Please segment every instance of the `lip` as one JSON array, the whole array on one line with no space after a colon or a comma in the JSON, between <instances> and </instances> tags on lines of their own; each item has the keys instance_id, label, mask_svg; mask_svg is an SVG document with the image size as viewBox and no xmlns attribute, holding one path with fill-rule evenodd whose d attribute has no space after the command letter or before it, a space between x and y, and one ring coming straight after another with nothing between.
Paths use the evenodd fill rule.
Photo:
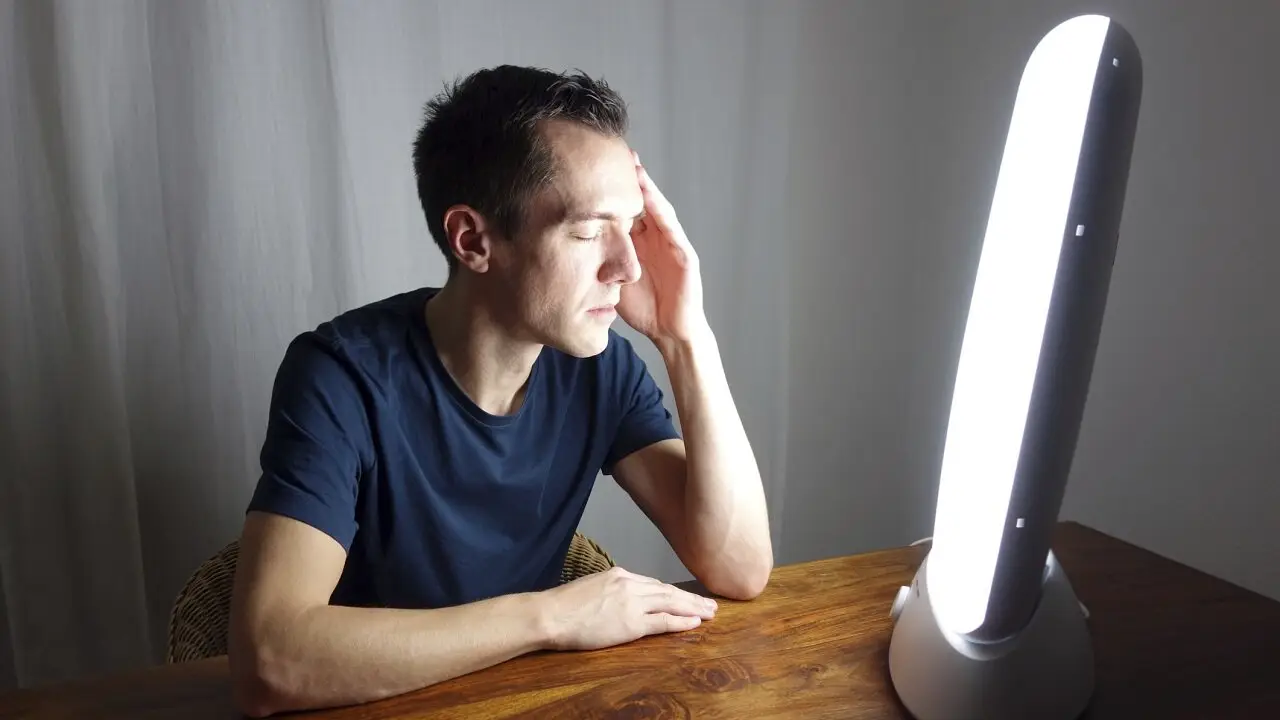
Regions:
<instances>
[{"instance_id":1,"label":"lip","mask_svg":"<svg viewBox=\"0 0 1280 720\"><path fill-rule=\"evenodd\" d=\"M588 313L594 316L601 317L616 315L616 309L614 305L609 304L594 307L589 309Z\"/></svg>"}]
</instances>

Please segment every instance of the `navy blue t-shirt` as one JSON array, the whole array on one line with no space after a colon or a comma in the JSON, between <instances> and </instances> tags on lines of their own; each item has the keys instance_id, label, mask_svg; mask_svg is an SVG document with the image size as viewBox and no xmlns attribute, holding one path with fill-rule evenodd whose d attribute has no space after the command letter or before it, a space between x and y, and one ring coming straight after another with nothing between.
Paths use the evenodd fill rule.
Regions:
<instances>
[{"instance_id":1,"label":"navy blue t-shirt","mask_svg":"<svg viewBox=\"0 0 1280 720\"><path fill-rule=\"evenodd\" d=\"M599 472L611 473L617 460L656 441L678 437L660 391L627 340L611 330L606 351L584 360L545 347L534 364L520 410L509 416L494 416L477 407L453 380L436 355L424 318L424 305L435 289L407 292L345 313L292 341L277 373L261 457L262 474L248 508L291 517L329 534L348 551L345 567L330 602L335 605L416 608L445 607L510 593L542 590L556 585L565 554Z\"/></svg>"}]
</instances>

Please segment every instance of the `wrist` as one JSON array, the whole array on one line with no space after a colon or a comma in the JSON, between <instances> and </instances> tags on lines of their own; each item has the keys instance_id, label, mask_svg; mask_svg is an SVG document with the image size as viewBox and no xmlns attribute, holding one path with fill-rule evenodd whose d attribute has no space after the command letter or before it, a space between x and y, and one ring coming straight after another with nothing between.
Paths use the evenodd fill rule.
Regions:
<instances>
[{"instance_id":1,"label":"wrist","mask_svg":"<svg viewBox=\"0 0 1280 720\"><path fill-rule=\"evenodd\" d=\"M650 339L668 365L683 358L688 358L698 353L716 349L716 338L708 323L700 323L697 327L678 336L667 336L651 337Z\"/></svg>"},{"instance_id":2,"label":"wrist","mask_svg":"<svg viewBox=\"0 0 1280 720\"><path fill-rule=\"evenodd\" d=\"M537 650L550 650L558 648L563 632L558 621L559 616L555 609L555 599L553 590L540 591L519 595L523 608L522 614L532 634L532 638Z\"/></svg>"}]
</instances>

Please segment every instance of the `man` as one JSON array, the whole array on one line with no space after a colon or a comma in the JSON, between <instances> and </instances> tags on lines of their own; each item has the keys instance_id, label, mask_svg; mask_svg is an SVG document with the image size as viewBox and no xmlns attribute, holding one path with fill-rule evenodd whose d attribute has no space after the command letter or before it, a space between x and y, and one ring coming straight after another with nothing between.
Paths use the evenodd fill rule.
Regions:
<instances>
[{"instance_id":1,"label":"man","mask_svg":"<svg viewBox=\"0 0 1280 720\"><path fill-rule=\"evenodd\" d=\"M660 530L685 565L714 595L747 600L763 591L773 564L762 481L726 381L713 333L703 313L698 259L669 204L625 141L626 106L607 85L587 77L505 66L476 73L432 99L414 146L414 165L429 230L449 261L445 287L408 292L346 313L291 342L277 375L261 459L263 472L246 516L234 593L229 648L237 704L250 715L365 702L407 692L534 651L603 648L651 634L689 629L714 616L715 602L618 568L559 586L559 569L598 472L610 473ZM617 315L655 344L666 364L685 437L679 438L656 385L628 342L609 328Z\"/></svg>"}]
</instances>

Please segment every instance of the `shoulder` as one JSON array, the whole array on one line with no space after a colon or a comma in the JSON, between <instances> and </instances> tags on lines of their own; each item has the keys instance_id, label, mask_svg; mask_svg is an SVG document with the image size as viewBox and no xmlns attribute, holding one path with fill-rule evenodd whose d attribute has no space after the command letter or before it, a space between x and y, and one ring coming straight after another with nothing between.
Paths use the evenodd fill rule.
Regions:
<instances>
[{"instance_id":1,"label":"shoulder","mask_svg":"<svg viewBox=\"0 0 1280 720\"><path fill-rule=\"evenodd\" d=\"M311 333L335 349L353 356L380 348L392 348L405 344L413 323L423 322L423 311L426 301L436 291L431 288L422 288L381 299L346 311L316 327Z\"/></svg>"},{"instance_id":2,"label":"shoulder","mask_svg":"<svg viewBox=\"0 0 1280 720\"><path fill-rule=\"evenodd\" d=\"M293 433L299 432L329 445L345 443L366 448L372 431L371 416L387 409L384 399L395 394L397 368L406 364L402 358L410 351L410 323L427 296L422 290L393 296L349 310L293 337L285 351L274 380L270 408L269 439L279 438L288 446L296 441Z\"/></svg>"},{"instance_id":3,"label":"shoulder","mask_svg":"<svg viewBox=\"0 0 1280 720\"><path fill-rule=\"evenodd\" d=\"M293 338L289 345L283 366L306 374L329 378L335 374L344 375L347 380L362 384L372 382L380 384L384 375L410 352L413 323L420 322L423 306L433 289L425 288L395 295L348 310Z\"/></svg>"}]
</instances>

